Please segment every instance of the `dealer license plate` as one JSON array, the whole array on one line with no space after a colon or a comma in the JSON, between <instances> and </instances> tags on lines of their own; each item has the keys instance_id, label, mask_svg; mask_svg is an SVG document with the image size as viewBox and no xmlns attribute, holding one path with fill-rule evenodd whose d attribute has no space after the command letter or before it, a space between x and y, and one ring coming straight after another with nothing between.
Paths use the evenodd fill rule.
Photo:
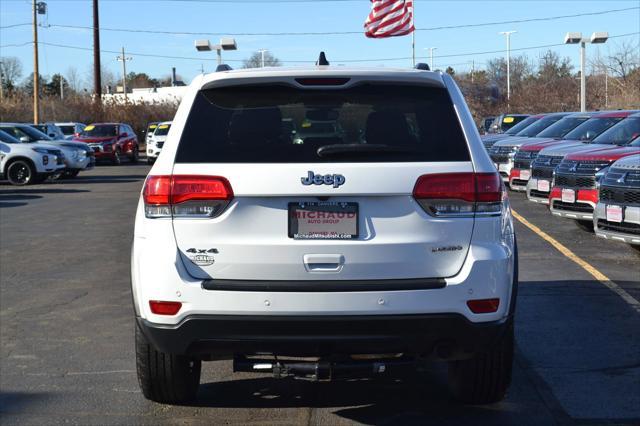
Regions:
<instances>
[{"instance_id":1,"label":"dealer license plate","mask_svg":"<svg viewBox=\"0 0 640 426\"><path fill-rule=\"evenodd\" d=\"M562 190L561 197L562 202L569 203L575 203L576 198L575 194L575 190L563 188Z\"/></svg>"},{"instance_id":2,"label":"dealer license plate","mask_svg":"<svg viewBox=\"0 0 640 426\"><path fill-rule=\"evenodd\" d=\"M520 173L520 179L522 180L526 180L530 179L531 175L531 174L530 170L521 170Z\"/></svg>"},{"instance_id":3,"label":"dealer license plate","mask_svg":"<svg viewBox=\"0 0 640 426\"><path fill-rule=\"evenodd\" d=\"M545 192L549 192L550 190L550 182L547 180L538 180L537 183L537 190L540 191Z\"/></svg>"},{"instance_id":4,"label":"dealer license plate","mask_svg":"<svg viewBox=\"0 0 640 426\"><path fill-rule=\"evenodd\" d=\"M613 205L607 205L606 208L606 217L607 221L621 223L623 219L623 211L621 206Z\"/></svg>"},{"instance_id":5,"label":"dealer license plate","mask_svg":"<svg viewBox=\"0 0 640 426\"><path fill-rule=\"evenodd\" d=\"M346 240L358 238L358 203L340 202L302 202L298 203L289 203L288 210L288 237L296 239L333 239Z\"/></svg>"}]
</instances>

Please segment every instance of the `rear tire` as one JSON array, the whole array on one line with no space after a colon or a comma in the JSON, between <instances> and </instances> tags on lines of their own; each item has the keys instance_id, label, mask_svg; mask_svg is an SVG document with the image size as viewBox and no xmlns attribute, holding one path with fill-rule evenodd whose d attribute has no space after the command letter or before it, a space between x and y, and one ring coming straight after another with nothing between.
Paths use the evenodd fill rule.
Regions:
<instances>
[{"instance_id":1,"label":"rear tire","mask_svg":"<svg viewBox=\"0 0 640 426\"><path fill-rule=\"evenodd\" d=\"M577 227L584 231L589 232L594 232L594 225L593 221L577 220L575 220Z\"/></svg>"},{"instance_id":2,"label":"rear tire","mask_svg":"<svg viewBox=\"0 0 640 426\"><path fill-rule=\"evenodd\" d=\"M155 162L156 161L155 158L149 157L147 158L147 162L149 165L153 165Z\"/></svg>"},{"instance_id":3,"label":"rear tire","mask_svg":"<svg viewBox=\"0 0 640 426\"><path fill-rule=\"evenodd\" d=\"M69 179L77 177L80 171L81 170L69 170L64 172L60 175L59 179Z\"/></svg>"},{"instance_id":4,"label":"rear tire","mask_svg":"<svg viewBox=\"0 0 640 426\"><path fill-rule=\"evenodd\" d=\"M129 158L131 163L134 164L138 163L139 159L139 152L137 147L135 147L132 152L130 157Z\"/></svg>"},{"instance_id":5,"label":"rear tire","mask_svg":"<svg viewBox=\"0 0 640 426\"><path fill-rule=\"evenodd\" d=\"M511 322L509 327L493 350L476 354L474 358L468 360L454 361L449 362L448 376L451 390L456 399L469 404L488 404L502 401L511 382L514 347L514 329Z\"/></svg>"},{"instance_id":6,"label":"rear tire","mask_svg":"<svg viewBox=\"0 0 640 426\"><path fill-rule=\"evenodd\" d=\"M137 376L140 388L146 398L160 403L177 403L190 401L195 399L199 387L201 368L201 361L193 359L183 355L176 355L157 351L147 340L137 324L136 326L135 339Z\"/></svg>"}]
</instances>

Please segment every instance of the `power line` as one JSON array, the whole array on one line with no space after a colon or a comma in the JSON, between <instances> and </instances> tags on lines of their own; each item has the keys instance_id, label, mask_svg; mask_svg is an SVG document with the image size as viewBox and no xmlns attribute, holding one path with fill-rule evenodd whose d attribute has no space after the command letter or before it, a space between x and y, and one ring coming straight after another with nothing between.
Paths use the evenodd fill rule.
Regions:
<instances>
[{"instance_id":1,"label":"power line","mask_svg":"<svg viewBox=\"0 0 640 426\"><path fill-rule=\"evenodd\" d=\"M169 59L175 59L205 61L214 61L217 59L211 58L201 57L173 56L145 53L127 52L131 55L146 57ZM386 62L391 61L408 60L412 57L392 57L390 58L348 59L334 59L333 62L338 63ZM477 52L470 52L442 55L438 55L439 58L447 58L471 56L476 56L499 53L504 53L506 49ZM563 43L550 44L517 48L512 48L511 51L518 51L533 50L552 47L567 46ZM82 50L94 50L91 48L59 44L46 42L40 42L40 44L55 47ZM631 36L640 34L640 32L634 32L609 36L610 39ZM282 62L293 63L315 63L315 60L287 60L283 59ZM18 47L32 44L32 42L28 42L16 45L6 45L0 46L0 48L9 47ZM120 51L108 50L100 50L101 53L121 53ZM243 62L243 60L234 59L236 60L225 60L225 62ZM427 59L426 56L419 57L419 59Z\"/></svg>"},{"instance_id":2,"label":"power line","mask_svg":"<svg viewBox=\"0 0 640 426\"><path fill-rule=\"evenodd\" d=\"M4 26L0 26L0 30L8 29L17 27L26 26L30 26L33 24L29 23L21 23L19 24L15 24Z\"/></svg>"},{"instance_id":3,"label":"power line","mask_svg":"<svg viewBox=\"0 0 640 426\"><path fill-rule=\"evenodd\" d=\"M139 33L179 35L238 36L314 36L363 34L363 30L355 31L304 32L282 32L250 33L246 32L238 33L179 31L169 31L137 29L100 27L102 31L133 33ZM514 20L455 25L434 27L416 28L416 31L434 31L454 29L475 28L489 26L547 21L588 16L594 16L628 11L633 10L639 10L640 7L629 7L631 8L616 9L576 14ZM51 24L48 26L54 28L85 29L89 30L93 27L85 26L62 24ZM171 0L174 1L195 1L193 0Z\"/></svg>"}]
</instances>

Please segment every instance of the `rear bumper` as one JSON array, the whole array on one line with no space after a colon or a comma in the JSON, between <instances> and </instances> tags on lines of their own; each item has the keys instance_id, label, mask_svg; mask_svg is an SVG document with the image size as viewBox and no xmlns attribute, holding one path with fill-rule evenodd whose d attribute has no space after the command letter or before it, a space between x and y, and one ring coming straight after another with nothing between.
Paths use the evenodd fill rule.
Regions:
<instances>
[{"instance_id":1,"label":"rear bumper","mask_svg":"<svg viewBox=\"0 0 640 426\"><path fill-rule=\"evenodd\" d=\"M234 355L271 354L286 356L315 356L396 353L428 357L436 357L451 359L465 359L492 346L511 325L511 317L492 322L472 323L459 314L432 314L426 315L327 316L294 316L190 315L175 325L155 324L138 317L138 325L151 344L160 351L204 358L226 358Z\"/></svg>"}]
</instances>

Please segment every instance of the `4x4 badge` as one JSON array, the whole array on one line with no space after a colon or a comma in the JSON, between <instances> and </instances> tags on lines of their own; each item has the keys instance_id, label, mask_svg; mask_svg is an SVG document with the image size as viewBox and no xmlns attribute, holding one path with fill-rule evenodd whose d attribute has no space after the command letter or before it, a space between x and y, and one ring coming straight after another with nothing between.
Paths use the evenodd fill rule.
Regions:
<instances>
[{"instance_id":1,"label":"4x4 badge","mask_svg":"<svg viewBox=\"0 0 640 426\"><path fill-rule=\"evenodd\" d=\"M219 253L218 249L214 248L204 249L194 248L190 248L185 251L190 254L188 256L193 263L199 266L209 266L213 264L215 260L212 254L217 254Z\"/></svg>"},{"instance_id":2,"label":"4x4 badge","mask_svg":"<svg viewBox=\"0 0 640 426\"><path fill-rule=\"evenodd\" d=\"M316 174L312 171L308 171L308 177L301 177L301 183L306 186L312 185L331 185L335 188L337 188L343 184L344 184L346 180L344 176L340 174L330 174L324 175Z\"/></svg>"}]
</instances>

